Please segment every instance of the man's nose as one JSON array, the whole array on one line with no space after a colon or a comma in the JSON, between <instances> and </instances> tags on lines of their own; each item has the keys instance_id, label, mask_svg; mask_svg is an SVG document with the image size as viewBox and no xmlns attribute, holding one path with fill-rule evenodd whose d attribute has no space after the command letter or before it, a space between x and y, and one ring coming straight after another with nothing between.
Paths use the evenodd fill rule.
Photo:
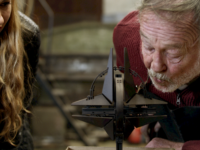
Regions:
<instances>
[{"instance_id":1,"label":"man's nose","mask_svg":"<svg viewBox=\"0 0 200 150\"><path fill-rule=\"evenodd\" d=\"M165 72L167 69L167 67L164 60L164 57L161 52L156 52L153 54L153 58L151 64L151 69L156 72L159 73Z\"/></svg>"}]
</instances>

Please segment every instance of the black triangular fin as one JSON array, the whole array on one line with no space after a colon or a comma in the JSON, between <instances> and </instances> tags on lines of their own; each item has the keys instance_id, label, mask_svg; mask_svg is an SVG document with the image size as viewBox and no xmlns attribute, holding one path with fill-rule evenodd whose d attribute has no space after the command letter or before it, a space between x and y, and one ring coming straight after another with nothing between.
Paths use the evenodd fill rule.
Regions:
<instances>
[{"instance_id":1,"label":"black triangular fin","mask_svg":"<svg viewBox=\"0 0 200 150\"><path fill-rule=\"evenodd\" d=\"M113 70L113 48L112 50L111 48L109 57L108 62L108 66L107 64L108 71L106 76L105 77L103 86L102 93L109 101L110 99L111 104L113 101L113 81L114 83L113 79L114 81Z\"/></svg>"},{"instance_id":2,"label":"black triangular fin","mask_svg":"<svg viewBox=\"0 0 200 150\"><path fill-rule=\"evenodd\" d=\"M124 100L125 102L129 101L135 94L136 93L135 86L132 75L130 73L130 65L129 60L128 53L126 48L124 48L124 91L125 89L124 93L124 97L125 95Z\"/></svg>"},{"instance_id":3,"label":"black triangular fin","mask_svg":"<svg viewBox=\"0 0 200 150\"><path fill-rule=\"evenodd\" d=\"M72 115L73 117L80 120L91 124L99 127L103 127L107 124L112 120L112 117L100 117L88 116L76 115Z\"/></svg>"},{"instance_id":4,"label":"black triangular fin","mask_svg":"<svg viewBox=\"0 0 200 150\"><path fill-rule=\"evenodd\" d=\"M157 104L162 105L166 105L167 103L167 102L160 100L155 99L151 98L153 99L146 98L142 95L140 94L136 94L129 102L124 105L128 106L135 105L133 106L138 105L159 105Z\"/></svg>"},{"instance_id":5,"label":"black triangular fin","mask_svg":"<svg viewBox=\"0 0 200 150\"><path fill-rule=\"evenodd\" d=\"M96 96L92 99L88 100L86 98L78 101L73 102L71 105L74 106L108 106L112 104L102 95L98 95Z\"/></svg>"},{"instance_id":6,"label":"black triangular fin","mask_svg":"<svg viewBox=\"0 0 200 150\"><path fill-rule=\"evenodd\" d=\"M112 140L114 140L115 136L114 138L114 130L113 125L114 127L113 120L111 120L104 128L107 133Z\"/></svg>"}]
</instances>

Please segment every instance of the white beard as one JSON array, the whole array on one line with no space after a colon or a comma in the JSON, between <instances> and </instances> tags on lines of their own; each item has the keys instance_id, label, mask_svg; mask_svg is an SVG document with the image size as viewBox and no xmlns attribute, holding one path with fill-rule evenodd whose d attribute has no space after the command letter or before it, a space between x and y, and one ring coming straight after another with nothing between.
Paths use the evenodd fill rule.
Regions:
<instances>
[{"instance_id":1,"label":"white beard","mask_svg":"<svg viewBox=\"0 0 200 150\"><path fill-rule=\"evenodd\" d=\"M152 82L156 89L165 93L166 92L173 92L180 87L188 83L193 80L193 79L199 75L200 75L200 67L199 65L200 58L200 54L198 59L199 61L197 61L194 66L191 66L191 67L188 71L184 73L179 76L171 78L171 79L166 76L165 74L161 73L157 73L152 70L153 69L148 69L148 73ZM156 82L154 81L153 77L155 77L160 80L164 80L165 81L165 85L160 85Z\"/></svg>"}]
</instances>

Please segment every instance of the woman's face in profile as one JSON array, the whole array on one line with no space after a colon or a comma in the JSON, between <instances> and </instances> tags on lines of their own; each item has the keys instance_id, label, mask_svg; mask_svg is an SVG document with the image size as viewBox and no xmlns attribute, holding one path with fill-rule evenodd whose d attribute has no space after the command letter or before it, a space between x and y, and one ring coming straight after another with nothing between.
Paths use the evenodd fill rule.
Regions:
<instances>
[{"instance_id":1,"label":"woman's face in profile","mask_svg":"<svg viewBox=\"0 0 200 150\"><path fill-rule=\"evenodd\" d=\"M11 7L12 3L11 5L12 0L0 0L0 33L2 31L9 19L11 14Z\"/></svg>"}]
</instances>

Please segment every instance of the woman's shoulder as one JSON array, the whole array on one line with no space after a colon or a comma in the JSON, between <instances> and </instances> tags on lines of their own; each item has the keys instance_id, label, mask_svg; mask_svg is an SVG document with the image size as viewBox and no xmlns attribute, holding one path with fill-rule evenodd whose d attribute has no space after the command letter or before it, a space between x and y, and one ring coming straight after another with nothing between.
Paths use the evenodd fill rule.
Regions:
<instances>
[{"instance_id":1,"label":"woman's shoulder","mask_svg":"<svg viewBox=\"0 0 200 150\"><path fill-rule=\"evenodd\" d=\"M24 41L25 50L26 50L26 46L31 47L31 46L38 47L40 46L40 33L38 25L31 19L27 16L21 12L19 12L20 20L21 20L22 32L22 37Z\"/></svg>"},{"instance_id":2,"label":"woman's shoulder","mask_svg":"<svg viewBox=\"0 0 200 150\"><path fill-rule=\"evenodd\" d=\"M39 32L39 28L37 24L31 19L27 16L21 12L19 10L19 14L21 22L21 23L23 27L24 28L32 32L32 33L36 33Z\"/></svg>"},{"instance_id":3,"label":"woman's shoulder","mask_svg":"<svg viewBox=\"0 0 200 150\"><path fill-rule=\"evenodd\" d=\"M24 14L20 12L19 13L21 21L22 29L22 36L24 44L24 48L27 55L28 59L33 75L35 75L37 67L39 54L40 43L40 34L38 25L32 20Z\"/></svg>"}]
</instances>

